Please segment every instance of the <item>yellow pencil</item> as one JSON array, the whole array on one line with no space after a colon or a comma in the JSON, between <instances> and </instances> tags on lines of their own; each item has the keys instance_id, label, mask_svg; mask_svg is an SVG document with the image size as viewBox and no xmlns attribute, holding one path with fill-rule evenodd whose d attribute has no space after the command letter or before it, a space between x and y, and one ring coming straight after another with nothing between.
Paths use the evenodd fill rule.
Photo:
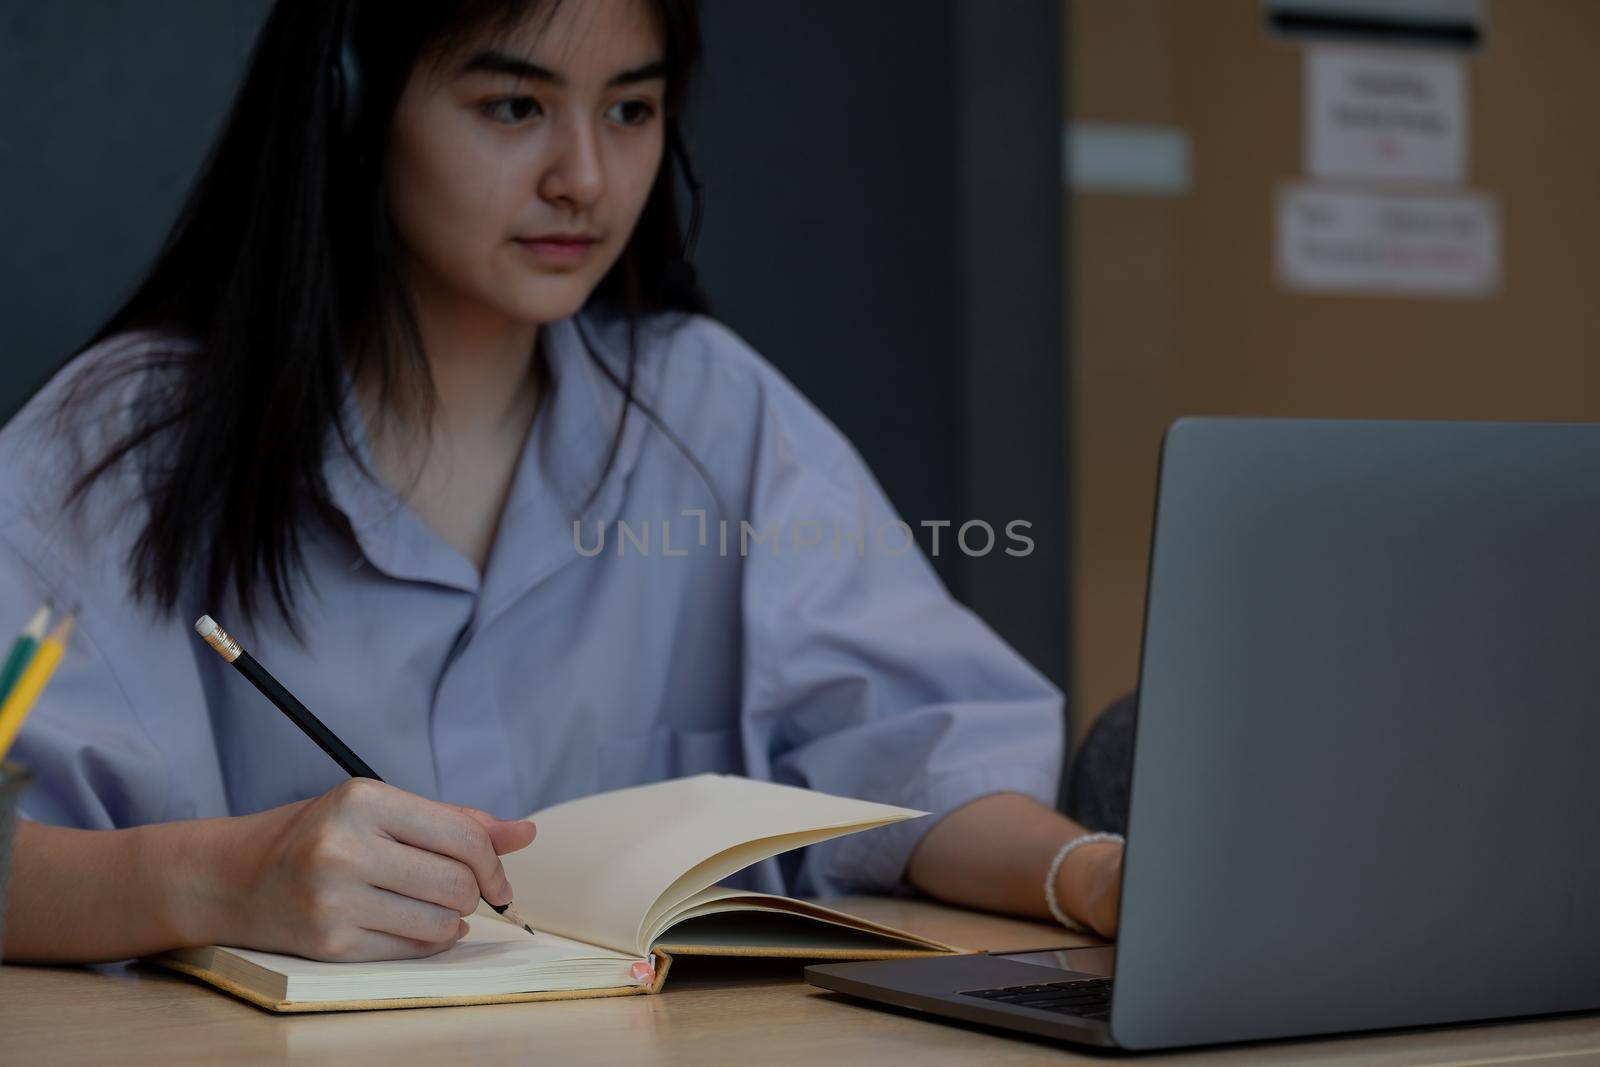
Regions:
<instances>
[{"instance_id":1,"label":"yellow pencil","mask_svg":"<svg viewBox=\"0 0 1600 1067\"><path fill-rule=\"evenodd\" d=\"M0 708L0 759L4 758L23 723L51 678L64 654L66 645L74 628L76 613L74 609L41 642L31 661Z\"/></svg>"}]
</instances>

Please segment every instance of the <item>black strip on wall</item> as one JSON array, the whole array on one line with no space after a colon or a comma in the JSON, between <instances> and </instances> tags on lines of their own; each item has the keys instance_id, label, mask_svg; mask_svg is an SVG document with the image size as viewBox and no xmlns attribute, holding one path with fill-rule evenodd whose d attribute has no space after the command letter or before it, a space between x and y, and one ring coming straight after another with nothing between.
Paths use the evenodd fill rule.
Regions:
<instances>
[{"instance_id":1,"label":"black strip on wall","mask_svg":"<svg viewBox=\"0 0 1600 1067\"><path fill-rule=\"evenodd\" d=\"M1397 20L1379 18L1275 11L1268 14L1267 21L1273 30L1289 36L1327 38L1397 44L1435 45L1476 49L1482 42L1482 29L1476 23L1464 21Z\"/></svg>"}]
</instances>

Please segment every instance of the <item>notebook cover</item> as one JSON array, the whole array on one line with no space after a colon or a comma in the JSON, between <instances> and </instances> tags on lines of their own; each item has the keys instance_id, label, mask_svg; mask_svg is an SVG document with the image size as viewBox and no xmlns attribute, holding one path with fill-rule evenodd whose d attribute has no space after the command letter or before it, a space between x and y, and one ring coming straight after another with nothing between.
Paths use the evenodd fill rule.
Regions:
<instances>
[{"instance_id":1,"label":"notebook cover","mask_svg":"<svg viewBox=\"0 0 1600 1067\"><path fill-rule=\"evenodd\" d=\"M235 982L214 971L166 956L151 957L149 962L190 976L264 1009L277 1013L368 1010L433 1007L553 1000L588 999L602 997L657 994L662 988L673 957L665 951L654 950L652 954L658 959L654 981L650 986L636 985L590 989L542 991L472 996L426 997L325 1001L298 1001L276 1000Z\"/></svg>"}]
</instances>

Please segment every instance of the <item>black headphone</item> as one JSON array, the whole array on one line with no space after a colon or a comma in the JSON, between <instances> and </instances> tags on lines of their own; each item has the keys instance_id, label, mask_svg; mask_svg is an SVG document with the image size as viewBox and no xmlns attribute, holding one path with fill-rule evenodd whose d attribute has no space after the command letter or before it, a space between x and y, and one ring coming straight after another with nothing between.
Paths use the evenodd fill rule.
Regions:
<instances>
[{"instance_id":1,"label":"black headphone","mask_svg":"<svg viewBox=\"0 0 1600 1067\"><path fill-rule=\"evenodd\" d=\"M354 31L357 0L344 0L340 20L340 32L337 55L330 69L330 81L332 89L332 111L338 119L342 133L347 138L353 134L360 116L362 88L361 70L355 46Z\"/></svg>"}]
</instances>

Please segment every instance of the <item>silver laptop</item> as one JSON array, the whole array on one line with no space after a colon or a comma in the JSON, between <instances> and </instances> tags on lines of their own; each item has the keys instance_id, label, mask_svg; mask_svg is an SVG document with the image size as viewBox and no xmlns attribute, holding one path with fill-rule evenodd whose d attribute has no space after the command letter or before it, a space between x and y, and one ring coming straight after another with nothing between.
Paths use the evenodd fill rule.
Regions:
<instances>
[{"instance_id":1,"label":"silver laptop","mask_svg":"<svg viewBox=\"0 0 1600 1067\"><path fill-rule=\"evenodd\" d=\"M810 983L874 1002L1086 1044L1153 1049L1600 1009L1600 425L1278 420L1195 418L1176 422L1164 440L1146 614L1119 939L1115 947L808 966Z\"/></svg>"}]
</instances>

